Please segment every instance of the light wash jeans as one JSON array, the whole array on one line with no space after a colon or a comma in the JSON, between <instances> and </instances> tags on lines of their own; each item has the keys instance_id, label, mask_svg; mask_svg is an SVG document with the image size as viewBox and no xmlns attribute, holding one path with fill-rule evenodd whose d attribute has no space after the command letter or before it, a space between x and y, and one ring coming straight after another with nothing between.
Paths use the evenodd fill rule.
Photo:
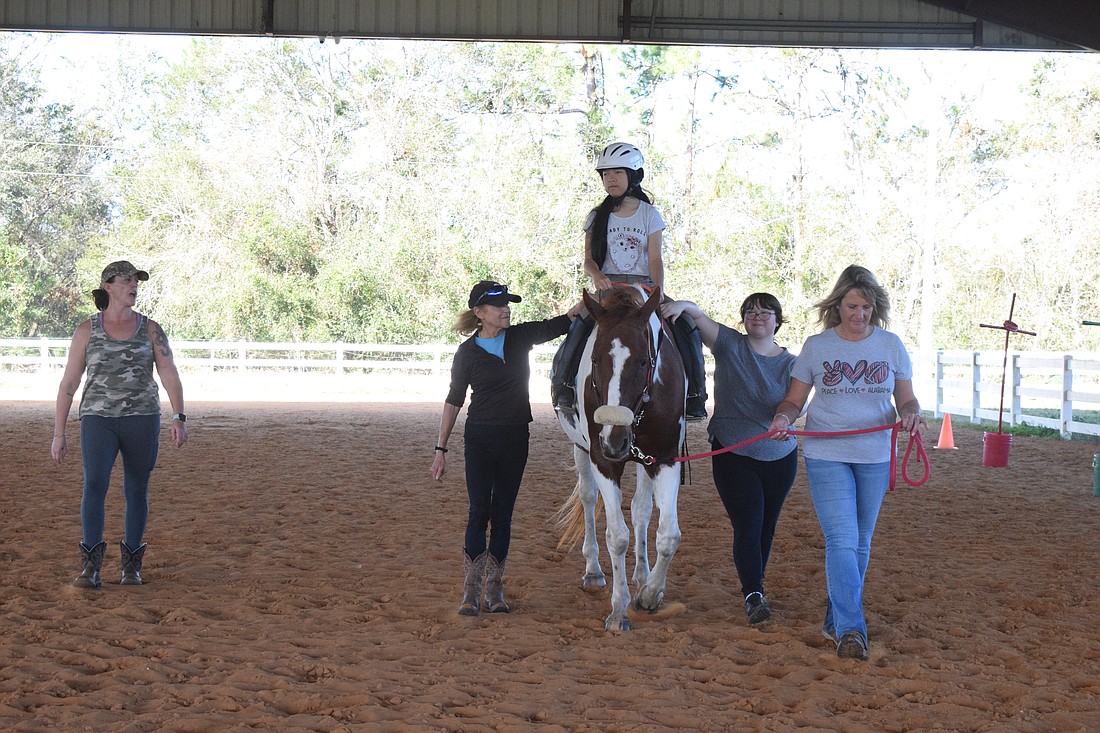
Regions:
<instances>
[{"instance_id":1,"label":"light wash jeans","mask_svg":"<svg viewBox=\"0 0 1100 733\"><path fill-rule=\"evenodd\" d=\"M849 463L808 458L805 462L812 499L825 539L826 576L829 602L822 630L834 632L838 638L849 631L858 631L867 637L867 628L863 612L862 599L865 574L869 560L871 542L880 508L889 484L889 462L869 464Z\"/></svg>"}]
</instances>

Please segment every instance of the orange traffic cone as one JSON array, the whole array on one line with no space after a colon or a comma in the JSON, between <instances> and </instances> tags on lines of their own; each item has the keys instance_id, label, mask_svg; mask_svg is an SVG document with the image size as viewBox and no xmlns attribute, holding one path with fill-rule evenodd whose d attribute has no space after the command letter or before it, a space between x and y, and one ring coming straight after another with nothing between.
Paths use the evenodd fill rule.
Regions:
<instances>
[{"instance_id":1,"label":"orange traffic cone","mask_svg":"<svg viewBox=\"0 0 1100 733\"><path fill-rule=\"evenodd\" d=\"M954 443L950 415L949 413L945 413L942 424L938 442L935 449L948 449L953 450L957 449Z\"/></svg>"}]
</instances>

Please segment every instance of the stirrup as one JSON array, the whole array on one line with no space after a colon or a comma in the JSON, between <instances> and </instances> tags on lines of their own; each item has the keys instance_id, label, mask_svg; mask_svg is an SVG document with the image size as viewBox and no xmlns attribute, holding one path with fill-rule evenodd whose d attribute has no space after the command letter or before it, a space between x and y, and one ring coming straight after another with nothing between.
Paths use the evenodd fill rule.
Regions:
<instances>
[{"instance_id":1,"label":"stirrup","mask_svg":"<svg viewBox=\"0 0 1100 733\"><path fill-rule=\"evenodd\" d=\"M574 388L564 385L560 387L554 407L558 411L569 416L574 416L576 413L576 397Z\"/></svg>"}]
</instances>

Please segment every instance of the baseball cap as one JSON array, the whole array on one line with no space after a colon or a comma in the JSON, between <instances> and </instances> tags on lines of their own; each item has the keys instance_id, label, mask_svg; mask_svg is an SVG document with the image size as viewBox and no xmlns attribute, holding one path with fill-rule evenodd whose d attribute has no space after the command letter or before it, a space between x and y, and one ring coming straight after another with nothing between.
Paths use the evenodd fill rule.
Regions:
<instances>
[{"instance_id":1,"label":"baseball cap","mask_svg":"<svg viewBox=\"0 0 1100 733\"><path fill-rule=\"evenodd\" d=\"M504 306L511 302L519 303L523 299L519 296L509 293L507 286L491 280L483 280L476 284L471 291L468 302L468 307L472 308L482 305Z\"/></svg>"},{"instance_id":2,"label":"baseball cap","mask_svg":"<svg viewBox=\"0 0 1100 733\"><path fill-rule=\"evenodd\" d=\"M128 261L116 261L107 265L102 272L101 279L101 283L105 283L115 276L134 277L140 281L147 281L149 278L149 273L143 270L139 270L132 264Z\"/></svg>"}]
</instances>

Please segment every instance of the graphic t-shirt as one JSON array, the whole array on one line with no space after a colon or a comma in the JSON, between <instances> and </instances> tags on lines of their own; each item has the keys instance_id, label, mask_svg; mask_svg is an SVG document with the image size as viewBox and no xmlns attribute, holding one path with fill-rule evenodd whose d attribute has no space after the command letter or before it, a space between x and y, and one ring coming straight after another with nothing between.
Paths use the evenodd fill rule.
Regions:
<instances>
[{"instance_id":1,"label":"graphic t-shirt","mask_svg":"<svg viewBox=\"0 0 1100 733\"><path fill-rule=\"evenodd\" d=\"M809 431L840 431L870 428L897 422L897 414L892 399L896 380L912 380L911 359L900 339L892 333L876 327L870 336L860 341L846 341L832 329L808 338L794 364L791 377L813 386L814 390L807 413L805 429ZM852 436L803 438L803 455L810 458L856 463L882 463L890 460L890 430Z\"/></svg>"},{"instance_id":2,"label":"graphic t-shirt","mask_svg":"<svg viewBox=\"0 0 1100 733\"><path fill-rule=\"evenodd\" d=\"M624 217L611 212L608 221L607 241L608 245L607 255L601 267L602 272L609 275L620 274L646 277L650 276L648 254L648 238L650 234L664 230L665 224L661 215L652 205L640 201L638 208L633 214ZM585 231L591 229L595 216L594 209L589 215L584 227Z\"/></svg>"}]
</instances>

